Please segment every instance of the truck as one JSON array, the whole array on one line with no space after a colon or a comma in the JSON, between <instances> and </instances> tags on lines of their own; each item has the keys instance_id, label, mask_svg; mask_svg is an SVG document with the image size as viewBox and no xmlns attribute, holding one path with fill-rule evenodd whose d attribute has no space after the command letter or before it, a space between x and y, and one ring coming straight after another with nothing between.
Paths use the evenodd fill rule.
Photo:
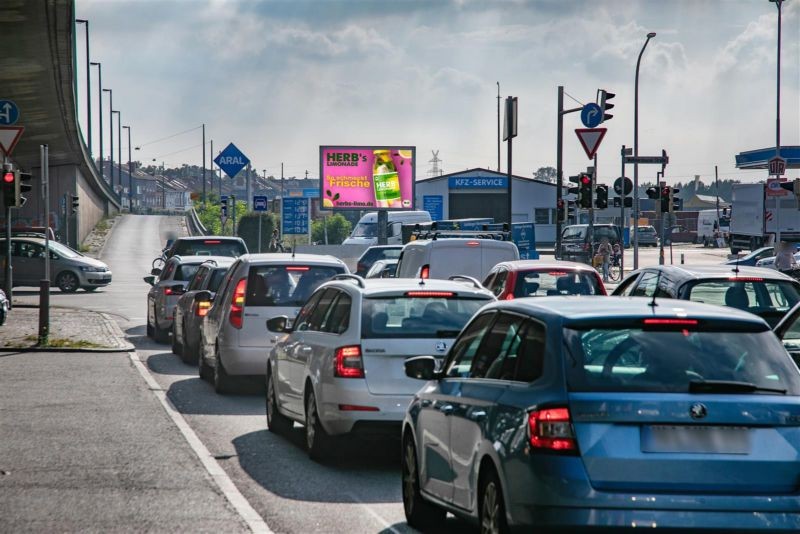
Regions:
<instances>
[{"instance_id":1,"label":"truck","mask_svg":"<svg viewBox=\"0 0 800 534\"><path fill-rule=\"evenodd\" d=\"M800 242L800 212L797 200L792 192L781 189L768 189L764 183L755 184L734 184L733 189L730 228L730 249L733 254L737 254L743 250L755 250L775 241L780 233L780 240L791 242Z\"/></svg>"}]
</instances>

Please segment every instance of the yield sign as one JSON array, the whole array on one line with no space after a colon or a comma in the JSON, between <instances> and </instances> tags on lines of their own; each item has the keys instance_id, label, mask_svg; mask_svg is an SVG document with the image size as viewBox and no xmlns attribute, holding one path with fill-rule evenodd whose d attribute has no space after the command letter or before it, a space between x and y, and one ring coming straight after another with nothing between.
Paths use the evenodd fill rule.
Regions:
<instances>
[{"instance_id":1,"label":"yield sign","mask_svg":"<svg viewBox=\"0 0 800 534\"><path fill-rule=\"evenodd\" d=\"M575 130L581 144L589 159L593 159L608 128L584 128Z\"/></svg>"},{"instance_id":2,"label":"yield sign","mask_svg":"<svg viewBox=\"0 0 800 534\"><path fill-rule=\"evenodd\" d=\"M0 147L6 156L10 155L13 151L21 136L25 128L21 126L0 126Z\"/></svg>"}]
</instances>

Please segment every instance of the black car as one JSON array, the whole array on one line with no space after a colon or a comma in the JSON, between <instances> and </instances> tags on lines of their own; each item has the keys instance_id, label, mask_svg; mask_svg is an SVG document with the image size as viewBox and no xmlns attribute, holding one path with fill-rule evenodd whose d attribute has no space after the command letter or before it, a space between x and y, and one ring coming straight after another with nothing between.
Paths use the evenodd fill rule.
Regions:
<instances>
[{"instance_id":1,"label":"black car","mask_svg":"<svg viewBox=\"0 0 800 534\"><path fill-rule=\"evenodd\" d=\"M645 268L635 271L625 278L613 292L613 296L641 296L659 299L680 299L732 307L752 313L761 317L773 328L791 308L800 301L800 283L778 271L753 267L714 265L695 267L665 265Z\"/></svg>"},{"instance_id":2,"label":"black car","mask_svg":"<svg viewBox=\"0 0 800 534\"><path fill-rule=\"evenodd\" d=\"M399 258L404 245L385 245L383 246L371 246L365 251L357 261L355 274L364 277L377 260L386 259L395 259Z\"/></svg>"},{"instance_id":3,"label":"black car","mask_svg":"<svg viewBox=\"0 0 800 534\"><path fill-rule=\"evenodd\" d=\"M171 246L166 249L163 258L168 259L175 255L186 256L200 255L238 257L248 253L248 250L244 240L238 237L224 236L201 236L197 237L182 237L174 241Z\"/></svg>"},{"instance_id":4,"label":"black car","mask_svg":"<svg viewBox=\"0 0 800 534\"><path fill-rule=\"evenodd\" d=\"M621 242L620 235L618 227L610 224L597 224L593 225L591 240L589 234L589 225L585 224L567 225L562 232L562 241L559 259L566 261L572 261L584 263L590 263L591 258L594 251L604 238L608 239L611 245L613 245Z\"/></svg>"}]
</instances>

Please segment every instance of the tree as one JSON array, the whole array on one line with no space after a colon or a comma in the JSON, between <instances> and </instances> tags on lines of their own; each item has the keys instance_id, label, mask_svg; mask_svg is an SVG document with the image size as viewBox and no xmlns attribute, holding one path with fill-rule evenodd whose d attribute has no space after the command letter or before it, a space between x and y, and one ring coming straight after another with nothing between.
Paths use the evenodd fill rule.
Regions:
<instances>
[{"instance_id":1,"label":"tree","mask_svg":"<svg viewBox=\"0 0 800 534\"><path fill-rule=\"evenodd\" d=\"M248 248L251 253L264 252L268 252L273 229L278 227L276 216L270 212L263 213L259 212L251 212L242 216L238 224L238 234L245 242ZM259 249L259 243L258 239L259 231L259 224L261 227L261 246Z\"/></svg>"},{"instance_id":2,"label":"tree","mask_svg":"<svg viewBox=\"0 0 800 534\"><path fill-rule=\"evenodd\" d=\"M312 222L312 242L325 244L325 231L327 225L327 244L340 244L348 237L351 232L352 226L350 222L343 216L339 213L326 217L322 219L318 219Z\"/></svg>"},{"instance_id":3,"label":"tree","mask_svg":"<svg viewBox=\"0 0 800 534\"><path fill-rule=\"evenodd\" d=\"M556 183L557 179L557 171L555 168L547 166L548 167L541 167L534 172L534 178L538 180L544 181L550 183Z\"/></svg>"}]
</instances>

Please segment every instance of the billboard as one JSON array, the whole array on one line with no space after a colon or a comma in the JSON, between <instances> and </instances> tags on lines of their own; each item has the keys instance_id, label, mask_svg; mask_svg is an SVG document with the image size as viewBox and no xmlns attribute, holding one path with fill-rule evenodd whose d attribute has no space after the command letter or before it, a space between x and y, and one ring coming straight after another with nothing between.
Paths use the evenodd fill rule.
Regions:
<instances>
[{"instance_id":1,"label":"billboard","mask_svg":"<svg viewBox=\"0 0 800 534\"><path fill-rule=\"evenodd\" d=\"M340 146L320 146L320 196L322 200L322 210L414 210L415 160L415 147L401 146L390 147Z\"/></svg>"}]
</instances>

